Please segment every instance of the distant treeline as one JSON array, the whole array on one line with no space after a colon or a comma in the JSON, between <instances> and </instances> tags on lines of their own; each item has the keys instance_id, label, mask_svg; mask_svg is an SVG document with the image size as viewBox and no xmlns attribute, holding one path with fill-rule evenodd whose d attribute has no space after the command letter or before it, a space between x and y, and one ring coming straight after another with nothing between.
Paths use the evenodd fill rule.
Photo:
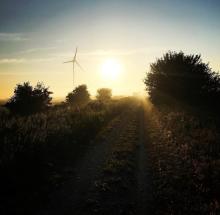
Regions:
<instances>
[{"instance_id":1,"label":"distant treeline","mask_svg":"<svg viewBox=\"0 0 220 215\"><path fill-rule=\"evenodd\" d=\"M47 110L51 107L52 103L52 96L53 92L49 91L49 87L45 87L44 84L39 82L35 87L31 86L29 82L25 82L22 84L17 84L17 85L14 91L14 95L3 105L13 113L21 115L29 115L35 113L42 112ZM61 105L69 105L78 109L83 107L87 105L91 101L90 94L87 89L87 85L79 85L71 92L66 96L66 100ZM108 88L101 88L97 90L96 99L101 103L106 103L111 100L112 94L112 90Z\"/></svg>"}]
</instances>

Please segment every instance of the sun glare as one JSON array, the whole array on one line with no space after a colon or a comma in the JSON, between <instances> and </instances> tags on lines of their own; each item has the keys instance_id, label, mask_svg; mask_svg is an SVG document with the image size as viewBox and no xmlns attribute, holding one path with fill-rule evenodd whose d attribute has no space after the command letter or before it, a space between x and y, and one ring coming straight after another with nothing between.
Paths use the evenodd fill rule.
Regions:
<instances>
[{"instance_id":1,"label":"sun glare","mask_svg":"<svg viewBox=\"0 0 220 215\"><path fill-rule=\"evenodd\" d=\"M104 79L111 80L116 80L119 76L122 70L122 66L121 66L120 62L116 61L118 60L112 59L108 59L104 61L101 68L101 72Z\"/></svg>"}]
</instances>

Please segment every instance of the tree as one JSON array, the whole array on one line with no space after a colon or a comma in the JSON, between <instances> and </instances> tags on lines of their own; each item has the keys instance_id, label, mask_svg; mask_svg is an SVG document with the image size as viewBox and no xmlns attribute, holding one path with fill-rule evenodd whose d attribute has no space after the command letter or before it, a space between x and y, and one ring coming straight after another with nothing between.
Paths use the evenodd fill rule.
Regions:
<instances>
[{"instance_id":1,"label":"tree","mask_svg":"<svg viewBox=\"0 0 220 215\"><path fill-rule=\"evenodd\" d=\"M200 55L186 55L182 52L173 52L169 51L168 53L164 54L162 58L156 60L156 62L150 65L150 71L144 81L151 100L154 103L171 103L174 101L178 101L187 103L193 105L205 105L203 104L213 105L217 104L218 100L220 97L220 78L218 74L212 71L208 64L203 63Z\"/></svg>"},{"instance_id":2,"label":"tree","mask_svg":"<svg viewBox=\"0 0 220 215\"><path fill-rule=\"evenodd\" d=\"M105 103L109 101L111 99L112 95L112 90L108 88L101 88L97 90L97 94L96 96L97 100L99 100L101 102Z\"/></svg>"},{"instance_id":3,"label":"tree","mask_svg":"<svg viewBox=\"0 0 220 215\"><path fill-rule=\"evenodd\" d=\"M22 84L18 84L14 90L14 94L10 99L5 105L8 109L15 113L26 115L46 110L51 104L52 97L49 96L53 93L49 91L49 88L44 86L43 83L37 83L37 85L33 88L30 84L29 82L25 82Z\"/></svg>"},{"instance_id":4,"label":"tree","mask_svg":"<svg viewBox=\"0 0 220 215\"><path fill-rule=\"evenodd\" d=\"M66 96L66 102L69 104L81 107L82 106L86 105L90 100L90 95L87 89L87 86L85 85L80 85L77 87L71 92Z\"/></svg>"}]
</instances>

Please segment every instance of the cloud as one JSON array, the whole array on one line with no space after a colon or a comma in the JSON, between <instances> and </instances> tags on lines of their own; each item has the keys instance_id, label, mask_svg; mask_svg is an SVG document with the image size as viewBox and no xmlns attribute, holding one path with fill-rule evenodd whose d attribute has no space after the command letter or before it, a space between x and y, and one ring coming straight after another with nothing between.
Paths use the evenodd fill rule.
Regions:
<instances>
[{"instance_id":1,"label":"cloud","mask_svg":"<svg viewBox=\"0 0 220 215\"><path fill-rule=\"evenodd\" d=\"M12 41L14 42L25 41L29 39L23 34L21 33L6 33L0 32L0 41Z\"/></svg>"},{"instance_id":2,"label":"cloud","mask_svg":"<svg viewBox=\"0 0 220 215\"><path fill-rule=\"evenodd\" d=\"M115 56L122 55L131 55L144 52L144 50L139 50L133 49L135 50L102 50L86 51L82 51L78 50L78 55L83 56L102 56L117 55ZM66 52L52 53L51 56L58 57L58 58L73 57L75 53L74 49L72 52Z\"/></svg>"},{"instance_id":3,"label":"cloud","mask_svg":"<svg viewBox=\"0 0 220 215\"><path fill-rule=\"evenodd\" d=\"M19 54L28 54L32 53L45 51L52 50L56 49L56 47L47 47L45 48L35 48L24 50L19 52Z\"/></svg>"},{"instance_id":4,"label":"cloud","mask_svg":"<svg viewBox=\"0 0 220 215\"><path fill-rule=\"evenodd\" d=\"M53 58L35 58L31 59L21 58L3 58L1 59L0 60L0 65L5 64L22 64L37 63L41 63L54 61L57 59Z\"/></svg>"},{"instance_id":5,"label":"cloud","mask_svg":"<svg viewBox=\"0 0 220 215\"><path fill-rule=\"evenodd\" d=\"M161 47L150 47L150 46L146 48L130 49L125 49L105 50L99 49L101 50L96 50L88 52L83 52L79 53L80 55L91 56L110 56L108 55L120 56L135 55L142 54L146 55L154 53L160 51Z\"/></svg>"},{"instance_id":6,"label":"cloud","mask_svg":"<svg viewBox=\"0 0 220 215\"><path fill-rule=\"evenodd\" d=\"M57 43L63 43L67 41L66 39L58 39L53 42Z\"/></svg>"},{"instance_id":7,"label":"cloud","mask_svg":"<svg viewBox=\"0 0 220 215\"><path fill-rule=\"evenodd\" d=\"M57 59L53 58L33 58L35 59L26 60L27 63L38 63L49 62L54 61Z\"/></svg>"},{"instance_id":8,"label":"cloud","mask_svg":"<svg viewBox=\"0 0 220 215\"><path fill-rule=\"evenodd\" d=\"M152 53L154 50L154 52L158 49L154 47L155 48L146 49L148 48L132 49L123 50L117 49L113 50L105 50L99 49L101 50L86 51L82 51L78 50L78 55L83 56L93 57L104 56L129 56L141 54L145 54L144 55ZM70 58L74 56L74 51L75 53L74 49L72 52L66 52L52 53L51 56L53 56L61 58L66 58L70 57Z\"/></svg>"},{"instance_id":9,"label":"cloud","mask_svg":"<svg viewBox=\"0 0 220 215\"><path fill-rule=\"evenodd\" d=\"M140 52L140 50L139 50L133 49L135 50L97 50L90 52L82 52L81 55L96 56L114 55L131 55L136 54Z\"/></svg>"},{"instance_id":10,"label":"cloud","mask_svg":"<svg viewBox=\"0 0 220 215\"><path fill-rule=\"evenodd\" d=\"M12 58L2 58L4 59L0 59L0 64L16 64L25 63L26 61L26 59L22 59Z\"/></svg>"}]
</instances>

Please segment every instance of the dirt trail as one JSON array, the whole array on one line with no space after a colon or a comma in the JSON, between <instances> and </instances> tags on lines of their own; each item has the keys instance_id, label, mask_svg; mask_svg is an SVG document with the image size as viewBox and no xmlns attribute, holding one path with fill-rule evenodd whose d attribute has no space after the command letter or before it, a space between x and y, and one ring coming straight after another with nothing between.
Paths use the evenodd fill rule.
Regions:
<instances>
[{"instance_id":1,"label":"dirt trail","mask_svg":"<svg viewBox=\"0 0 220 215\"><path fill-rule=\"evenodd\" d=\"M111 129L107 129L102 135L106 138L97 140L91 146L86 153L75 166L75 171L71 180L65 183L61 189L51 195L49 207L38 215L67 215L72 214L76 215L91 214L115 214L135 214L139 215L146 214L153 214L150 208L152 197L152 190L149 163L145 146L146 141L144 111L143 104L133 110L129 110L117 119L112 121L110 125ZM97 181L108 188L101 189L95 185ZM104 170L108 161L111 165L108 174ZM88 206L88 200L92 200L92 205Z\"/></svg>"},{"instance_id":2,"label":"dirt trail","mask_svg":"<svg viewBox=\"0 0 220 215\"><path fill-rule=\"evenodd\" d=\"M126 113L124 113L118 118L114 120L110 123L109 128L101 135L104 136L104 140L96 140L94 144L91 144L86 153L75 166L73 175L72 179L67 182L63 185L61 189L51 194L50 201L48 207L39 213L39 215L50 215L48 214L58 215L81 214L80 211L83 206L86 197L88 192L91 185L94 181L99 175L105 160L110 151L112 143L117 136L121 133L126 126L127 121L129 120Z\"/></svg>"},{"instance_id":3,"label":"dirt trail","mask_svg":"<svg viewBox=\"0 0 220 215\"><path fill-rule=\"evenodd\" d=\"M115 141L112 145L110 155L107 159L106 165L99 178L94 179L98 182L98 186L94 186L87 198L90 200L90 206L84 205L81 215L92 214L99 215L103 214L108 215L116 215L127 214L132 215L153 214L151 209L152 197L152 190L149 163L145 146L146 141L144 111L143 107L141 106L131 114L133 115L125 126L123 131L120 134L120 138L117 134Z\"/></svg>"}]
</instances>

